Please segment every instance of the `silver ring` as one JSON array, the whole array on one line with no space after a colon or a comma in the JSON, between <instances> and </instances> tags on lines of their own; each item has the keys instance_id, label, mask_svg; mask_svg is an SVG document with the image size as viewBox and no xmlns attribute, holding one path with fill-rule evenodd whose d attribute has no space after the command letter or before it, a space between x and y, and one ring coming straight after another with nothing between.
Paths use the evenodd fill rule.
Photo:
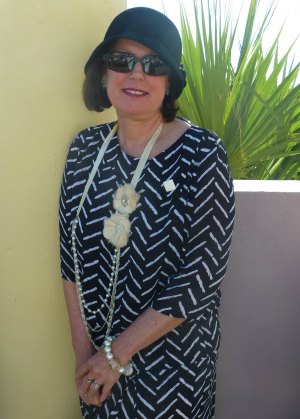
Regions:
<instances>
[{"instance_id":1,"label":"silver ring","mask_svg":"<svg viewBox=\"0 0 300 419\"><path fill-rule=\"evenodd\" d=\"M97 392L100 388L101 387L100 384L99 384L95 382L92 383L92 384L96 391L97 389Z\"/></svg>"},{"instance_id":2,"label":"silver ring","mask_svg":"<svg viewBox=\"0 0 300 419\"><path fill-rule=\"evenodd\" d=\"M86 381L90 384L92 384L94 381L94 379L89 379Z\"/></svg>"}]
</instances>

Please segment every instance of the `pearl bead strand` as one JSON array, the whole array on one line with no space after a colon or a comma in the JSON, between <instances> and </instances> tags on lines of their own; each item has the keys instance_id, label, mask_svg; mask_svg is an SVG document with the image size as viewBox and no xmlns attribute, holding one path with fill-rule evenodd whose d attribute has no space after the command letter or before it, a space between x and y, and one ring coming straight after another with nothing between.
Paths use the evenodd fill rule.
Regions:
<instances>
[{"instance_id":1,"label":"pearl bead strand","mask_svg":"<svg viewBox=\"0 0 300 419\"><path fill-rule=\"evenodd\" d=\"M111 331L114 311L115 307L115 300L118 278L118 274L120 262L120 249L115 247L113 258L111 275L110 276L108 288L103 302L99 308L95 310L90 309L85 299L80 279L80 275L78 255L76 244L76 231L79 221L77 216L71 224L71 247L73 254L74 267L76 287L82 320L90 340L97 349L100 349L93 341L90 331L90 327L86 319L85 310L89 313L95 316L100 313L105 307L109 308L106 320L100 330L97 328L97 332L101 331L107 324L106 338L108 337ZM110 303L108 303L110 297Z\"/></svg>"}]
</instances>

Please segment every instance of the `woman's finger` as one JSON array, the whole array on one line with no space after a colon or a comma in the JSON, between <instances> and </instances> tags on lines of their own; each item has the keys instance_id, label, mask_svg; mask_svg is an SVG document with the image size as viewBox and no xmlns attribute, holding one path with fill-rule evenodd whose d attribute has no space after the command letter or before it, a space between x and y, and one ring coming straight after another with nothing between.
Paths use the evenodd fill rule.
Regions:
<instances>
[{"instance_id":1,"label":"woman's finger","mask_svg":"<svg viewBox=\"0 0 300 419\"><path fill-rule=\"evenodd\" d=\"M88 390L87 399L88 403L97 406L101 406L100 395L102 387L101 385L94 380L92 381L94 382L90 382L90 385Z\"/></svg>"},{"instance_id":2,"label":"woman's finger","mask_svg":"<svg viewBox=\"0 0 300 419\"><path fill-rule=\"evenodd\" d=\"M86 376L86 377L80 380L76 379L76 383L79 395L85 401L86 401L90 391L90 387L94 380L93 378L88 378L88 376Z\"/></svg>"},{"instance_id":3,"label":"woman's finger","mask_svg":"<svg viewBox=\"0 0 300 419\"><path fill-rule=\"evenodd\" d=\"M87 375L90 369L90 360L88 360L77 368L76 373L76 379L80 380L81 379L86 375Z\"/></svg>"},{"instance_id":4,"label":"woman's finger","mask_svg":"<svg viewBox=\"0 0 300 419\"><path fill-rule=\"evenodd\" d=\"M114 385L114 381L113 383L109 382L107 382L102 386L102 390L100 394L100 402L102 403L109 397L111 393L112 387Z\"/></svg>"},{"instance_id":5,"label":"woman's finger","mask_svg":"<svg viewBox=\"0 0 300 419\"><path fill-rule=\"evenodd\" d=\"M100 396L99 395L101 394L103 386L97 382L95 381L92 383L91 384L89 390L89 395L90 393L91 397L94 397L96 395Z\"/></svg>"}]
</instances>

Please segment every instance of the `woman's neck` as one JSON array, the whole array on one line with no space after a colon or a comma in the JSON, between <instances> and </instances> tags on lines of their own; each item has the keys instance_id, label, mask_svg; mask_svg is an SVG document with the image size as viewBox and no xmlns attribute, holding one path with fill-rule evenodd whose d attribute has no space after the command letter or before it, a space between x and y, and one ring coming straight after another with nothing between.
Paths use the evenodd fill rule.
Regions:
<instances>
[{"instance_id":1,"label":"woman's neck","mask_svg":"<svg viewBox=\"0 0 300 419\"><path fill-rule=\"evenodd\" d=\"M150 119L144 120L136 120L120 118L118 120L119 125L118 132L119 145L125 152L133 156L140 156L148 142L158 127L163 121L162 116L158 115Z\"/></svg>"}]
</instances>

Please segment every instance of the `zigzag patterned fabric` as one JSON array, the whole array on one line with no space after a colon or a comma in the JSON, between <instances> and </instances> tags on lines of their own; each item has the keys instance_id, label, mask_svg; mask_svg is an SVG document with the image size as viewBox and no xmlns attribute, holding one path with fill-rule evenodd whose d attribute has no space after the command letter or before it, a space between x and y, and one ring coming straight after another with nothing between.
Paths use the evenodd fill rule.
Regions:
<instances>
[{"instance_id":1,"label":"zigzag patterned fabric","mask_svg":"<svg viewBox=\"0 0 300 419\"><path fill-rule=\"evenodd\" d=\"M81 401L82 414L84 418L95 419L114 418L123 419L193 418L210 419L214 417L215 381L216 362L220 339L218 312L221 297L220 286L227 267L234 217L234 194L225 151L219 138L207 130L192 126L173 145L147 162L136 188L140 195L138 207L131 217L132 231L128 245L121 249L121 261L112 334L116 335L126 328L149 306L166 315L187 318L183 324L137 354L133 358L135 373L128 377L122 376L113 388L112 395L101 408L87 406ZM121 149L116 135L111 141L89 191L82 210L77 231L77 248L84 293L90 309L96 310L104 300L110 277L114 247L104 239L102 232L104 219L114 212L112 205L113 194L119 186L130 181L139 159L129 156ZM70 237L70 223L74 219L84 187L102 142L112 127L112 123L84 129L74 140L69 151L62 184L60 206L61 256L62 278L74 282L74 273ZM99 315L86 314L93 338L98 345L102 345L105 332L102 324L108 313L104 311ZM176 187L173 191L167 191L163 183L172 179Z\"/></svg>"}]
</instances>

